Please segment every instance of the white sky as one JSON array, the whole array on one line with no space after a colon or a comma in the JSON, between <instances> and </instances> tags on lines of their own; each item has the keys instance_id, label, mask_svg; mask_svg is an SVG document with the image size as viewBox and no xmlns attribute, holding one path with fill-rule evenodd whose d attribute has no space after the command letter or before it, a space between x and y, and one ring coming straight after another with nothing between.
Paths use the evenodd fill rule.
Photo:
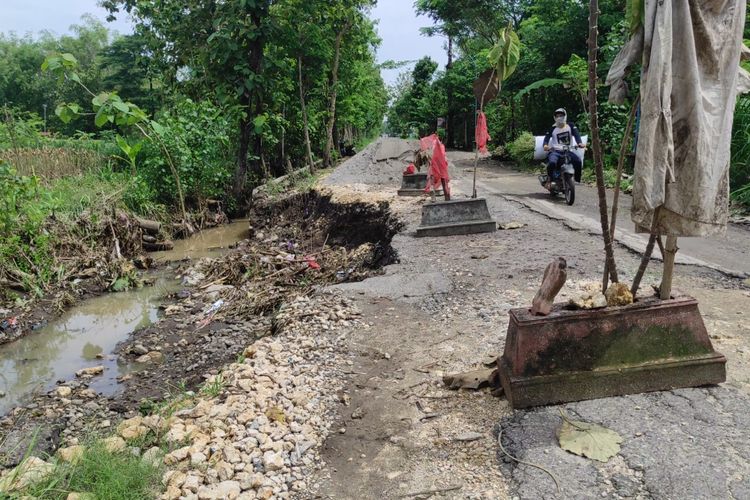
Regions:
<instances>
[{"instance_id":1,"label":"white sky","mask_svg":"<svg viewBox=\"0 0 750 500\"><path fill-rule=\"evenodd\" d=\"M81 16L88 13L106 23L107 11L97 5L97 0L0 0L0 32L4 33L13 32L20 36L28 34L35 35L42 31L50 31L59 35L69 32L69 27L74 24L80 24ZM124 18L107 24L110 29L122 33L128 33L132 31L131 24Z\"/></svg>"},{"instance_id":2,"label":"white sky","mask_svg":"<svg viewBox=\"0 0 750 500\"><path fill-rule=\"evenodd\" d=\"M378 32L383 41L378 51L378 62L389 60L416 60L428 54L443 68L447 59L444 48L444 40L440 38L429 38L419 34L419 27L432 25L430 19L423 16L417 17L414 11L412 0L378 0L377 6L373 9L372 18L379 19ZM13 31L18 35L35 34L45 30L60 34L68 32L71 25L79 23L82 15L88 13L101 20L106 21L106 11L97 5L97 0L0 0L0 32L5 33ZM117 21L108 24L109 29L122 33L131 32L131 24L122 14ZM396 70L383 71L383 77L388 85L394 83L398 74L412 67L412 65Z\"/></svg>"}]
</instances>

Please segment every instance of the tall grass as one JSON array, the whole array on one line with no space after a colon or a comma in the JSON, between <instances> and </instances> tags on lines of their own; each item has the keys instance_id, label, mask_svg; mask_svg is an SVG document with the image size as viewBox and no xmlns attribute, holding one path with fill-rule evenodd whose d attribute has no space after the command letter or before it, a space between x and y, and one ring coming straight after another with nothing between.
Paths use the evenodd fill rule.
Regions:
<instances>
[{"instance_id":1,"label":"tall grass","mask_svg":"<svg viewBox=\"0 0 750 500\"><path fill-rule=\"evenodd\" d=\"M740 97L735 108L735 112L731 146L730 187L732 200L750 209L750 97Z\"/></svg>"},{"instance_id":2,"label":"tall grass","mask_svg":"<svg viewBox=\"0 0 750 500\"><path fill-rule=\"evenodd\" d=\"M44 183L65 177L77 176L97 170L108 163L109 158L96 150L83 148L59 147L45 145L37 148L16 148L0 150L0 159L13 166L19 175L36 176Z\"/></svg>"}]
</instances>

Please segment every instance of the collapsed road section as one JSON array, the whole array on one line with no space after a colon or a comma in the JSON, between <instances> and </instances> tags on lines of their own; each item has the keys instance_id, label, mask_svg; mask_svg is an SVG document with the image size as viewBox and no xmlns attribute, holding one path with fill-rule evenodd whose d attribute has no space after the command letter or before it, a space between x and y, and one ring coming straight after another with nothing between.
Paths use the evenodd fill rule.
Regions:
<instances>
[{"instance_id":1,"label":"collapsed road section","mask_svg":"<svg viewBox=\"0 0 750 500\"><path fill-rule=\"evenodd\" d=\"M319 443L326 431L322 420L341 377L338 350L337 329L360 323L351 302L330 294L315 295L322 285L362 280L397 259L389 242L402 226L387 204L337 202L330 193L311 191L265 201L255 208L246 238L225 254L184 265L178 271L183 285L164 302L162 320L135 332L115 350L116 363L136 367L118 378L120 389L108 396L91 389L102 372L97 365L80 370L74 380L60 381L54 389L9 412L0 422L0 459L6 468L16 466L29 451L42 458L114 433L107 442L137 447L140 452L158 453L174 469L224 458L219 467L191 477L183 490L175 475L168 484L171 492L196 493L193 484L213 483L215 478L235 478L246 486L277 493L303 487L301 468L314 463L314 455L305 453ZM240 433L236 425L257 422Z\"/></svg>"}]
</instances>

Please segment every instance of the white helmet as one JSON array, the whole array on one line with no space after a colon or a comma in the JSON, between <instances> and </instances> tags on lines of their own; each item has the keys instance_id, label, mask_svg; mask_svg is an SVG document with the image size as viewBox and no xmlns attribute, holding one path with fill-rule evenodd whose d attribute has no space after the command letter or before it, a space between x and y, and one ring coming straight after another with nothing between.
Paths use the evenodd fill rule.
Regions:
<instances>
[{"instance_id":1,"label":"white helmet","mask_svg":"<svg viewBox=\"0 0 750 500\"><path fill-rule=\"evenodd\" d=\"M553 114L553 117L555 117L559 114L563 114L564 116L565 121L567 121L567 113L565 109L563 108L559 108L555 110Z\"/></svg>"}]
</instances>

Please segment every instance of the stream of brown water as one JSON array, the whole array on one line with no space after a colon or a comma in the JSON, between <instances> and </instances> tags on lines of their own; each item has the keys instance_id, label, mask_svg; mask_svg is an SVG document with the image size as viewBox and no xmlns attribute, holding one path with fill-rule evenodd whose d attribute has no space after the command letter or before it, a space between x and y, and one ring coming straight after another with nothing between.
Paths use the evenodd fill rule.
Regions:
<instances>
[{"instance_id":1,"label":"stream of brown water","mask_svg":"<svg viewBox=\"0 0 750 500\"><path fill-rule=\"evenodd\" d=\"M0 347L0 416L28 399L34 394L47 392L53 388L58 380L69 380L75 377L75 372L82 368L100 365L104 366L104 373L92 379L90 389L106 394L113 394L117 388L117 378L137 368L126 363L119 362L112 353L118 343L127 339L132 332L148 326L157 320L159 304L164 296L179 289L179 281L166 277L172 274L168 269L159 275L155 285L118 293L111 293L90 299L77 305L39 330ZM247 236L248 224L246 220L207 230L184 240L177 241L172 251L151 254L157 261L165 262L199 258L219 255L231 245Z\"/></svg>"}]
</instances>

